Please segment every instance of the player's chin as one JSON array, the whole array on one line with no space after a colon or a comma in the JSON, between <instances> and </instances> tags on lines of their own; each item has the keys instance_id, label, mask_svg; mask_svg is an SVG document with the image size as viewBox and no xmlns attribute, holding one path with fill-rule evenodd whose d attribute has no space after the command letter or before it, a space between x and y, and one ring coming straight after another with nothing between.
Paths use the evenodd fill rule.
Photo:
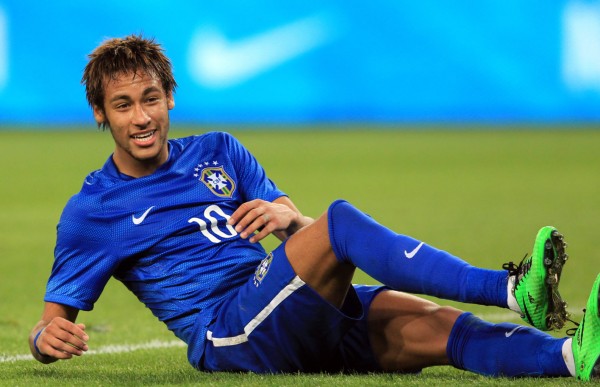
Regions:
<instances>
[{"instance_id":1,"label":"player's chin","mask_svg":"<svg viewBox=\"0 0 600 387\"><path fill-rule=\"evenodd\" d=\"M151 162L155 162L155 161L160 159L161 154L159 149L150 149L146 148L144 149L137 149L132 152L133 157L140 162L148 163Z\"/></svg>"}]
</instances>

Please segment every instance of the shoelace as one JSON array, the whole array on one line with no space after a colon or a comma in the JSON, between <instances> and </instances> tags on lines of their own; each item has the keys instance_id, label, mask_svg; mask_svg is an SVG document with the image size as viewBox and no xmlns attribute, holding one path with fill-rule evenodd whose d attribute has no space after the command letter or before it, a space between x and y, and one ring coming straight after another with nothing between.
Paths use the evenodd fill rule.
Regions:
<instances>
[{"instance_id":1,"label":"shoelace","mask_svg":"<svg viewBox=\"0 0 600 387\"><path fill-rule=\"evenodd\" d=\"M575 327L570 328L565 331L566 334L571 337L575 336L575 334L577 330L580 325L580 323L574 321L568 318L567 319L567 320L575 325ZM583 312L585 316L586 310L587 309L583 309Z\"/></svg>"},{"instance_id":2,"label":"shoelace","mask_svg":"<svg viewBox=\"0 0 600 387\"><path fill-rule=\"evenodd\" d=\"M517 266L514 262L511 261L502 265L503 269L508 271L509 272L509 276L513 276L513 275L517 277L517 285L520 279L518 277L521 271L522 276L523 275L528 271L529 267L522 269L524 263L528 255L527 252L521 261Z\"/></svg>"}]
</instances>

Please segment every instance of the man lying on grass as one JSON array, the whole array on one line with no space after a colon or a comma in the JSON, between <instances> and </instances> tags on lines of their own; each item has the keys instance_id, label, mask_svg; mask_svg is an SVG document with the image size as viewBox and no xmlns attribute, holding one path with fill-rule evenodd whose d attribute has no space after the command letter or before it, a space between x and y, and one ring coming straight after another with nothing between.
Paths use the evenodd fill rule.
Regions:
<instances>
[{"instance_id":1,"label":"man lying on grass","mask_svg":"<svg viewBox=\"0 0 600 387\"><path fill-rule=\"evenodd\" d=\"M449 365L489 376L573 376L586 380L600 376L600 317L598 313L600 275L593 284L585 315L573 338L554 338L543 331L562 328L568 315L557 288L566 257L564 238L552 227L543 227L536 236L532 254L518 265L509 262L502 271L477 268L442 250L387 229L346 201L334 201L317 220L302 215L290 198L269 179L261 165L235 138L223 132L168 140L169 111L174 108L175 83L170 62L159 45L138 35L105 41L92 52L82 78L97 125L110 129L116 147L102 168L86 176L81 191L69 200L58 223L54 265L47 286L43 315L30 334L31 353L44 364L85 354L89 337L83 324L75 323L79 310L91 310L111 276L121 281L179 338L187 343L189 363L201 371L251 371L261 373L304 372L416 372L428 366ZM531 326L489 323L467 313L420 298L409 293L513 309ZM361 286L350 283L358 267L385 286ZM283 242L268 254L258 242L272 233Z\"/></svg>"}]
</instances>

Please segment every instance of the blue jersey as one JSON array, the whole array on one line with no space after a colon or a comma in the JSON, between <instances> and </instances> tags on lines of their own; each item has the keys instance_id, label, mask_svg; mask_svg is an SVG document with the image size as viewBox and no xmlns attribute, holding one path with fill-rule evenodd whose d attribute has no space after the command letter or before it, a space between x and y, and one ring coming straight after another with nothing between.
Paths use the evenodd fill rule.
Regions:
<instances>
[{"instance_id":1,"label":"blue jersey","mask_svg":"<svg viewBox=\"0 0 600 387\"><path fill-rule=\"evenodd\" d=\"M254 199L272 201L284 195L267 176L255 158L233 137L225 133L208 133L203 135L169 140L169 159L151 175L135 179L120 173L110 157L101 170L91 173L85 180L81 191L70 199L58 223L54 265L47 286L45 301L67 305L82 310L91 310L111 275L121 281L176 335L198 351L202 349L204 328L212 320L215 307L249 279L266 254L261 246L240 238L234 229L226 223L230 216L242 203Z\"/></svg>"}]
</instances>

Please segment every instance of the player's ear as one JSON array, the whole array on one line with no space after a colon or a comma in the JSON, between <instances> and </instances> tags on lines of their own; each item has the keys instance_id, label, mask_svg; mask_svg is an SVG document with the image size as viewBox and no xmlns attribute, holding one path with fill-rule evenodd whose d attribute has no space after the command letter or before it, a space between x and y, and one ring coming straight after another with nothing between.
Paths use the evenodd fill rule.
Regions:
<instances>
[{"instance_id":1,"label":"player's ear","mask_svg":"<svg viewBox=\"0 0 600 387\"><path fill-rule=\"evenodd\" d=\"M95 120L99 126L103 124L104 123L106 119L104 111L102 108L96 105L94 105L93 110L93 112Z\"/></svg>"},{"instance_id":2,"label":"player's ear","mask_svg":"<svg viewBox=\"0 0 600 387\"><path fill-rule=\"evenodd\" d=\"M167 98L167 105L169 110L171 110L175 107L175 103L173 93L168 93Z\"/></svg>"}]
</instances>

